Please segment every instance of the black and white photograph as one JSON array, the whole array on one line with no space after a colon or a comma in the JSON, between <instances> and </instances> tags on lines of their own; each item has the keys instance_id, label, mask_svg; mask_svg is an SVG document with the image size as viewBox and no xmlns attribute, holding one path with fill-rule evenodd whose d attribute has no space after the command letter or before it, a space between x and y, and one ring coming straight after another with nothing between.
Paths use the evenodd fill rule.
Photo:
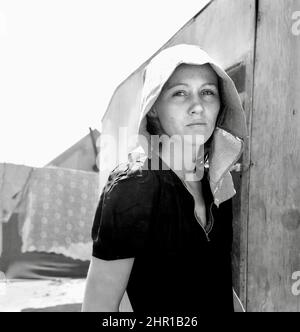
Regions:
<instances>
[{"instance_id":1,"label":"black and white photograph","mask_svg":"<svg viewBox=\"0 0 300 332\"><path fill-rule=\"evenodd\" d=\"M105 1L95 0L0 0L0 312L78 312L83 318L86 312L107 313L98 322L98 327L199 327L209 314L221 314L257 312L300 312L300 0L118 0Z\"/></svg>"}]
</instances>

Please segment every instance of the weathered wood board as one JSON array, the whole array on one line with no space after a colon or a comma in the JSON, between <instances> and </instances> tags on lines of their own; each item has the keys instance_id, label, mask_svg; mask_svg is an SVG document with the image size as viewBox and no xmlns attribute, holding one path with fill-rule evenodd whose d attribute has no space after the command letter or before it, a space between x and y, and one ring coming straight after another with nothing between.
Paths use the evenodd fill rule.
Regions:
<instances>
[{"instance_id":1,"label":"weathered wood board","mask_svg":"<svg viewBox=\"0 0 300 332\"><path fill-rule=\"evenodd\" d=\"M253 164L250 170L249 205L248 238L248 276L247 311L300 311L300 296L293 287L296 281L292 279L293 273L300 270L300 147L300 35L293 34L293 27L297 23L292 18L293 13L300 10L300 1L264 0L259 0L254 80L253 111L251 139L251 160ZM298 289L300 294L300 285Z\"/></svg>"}]
</instances>

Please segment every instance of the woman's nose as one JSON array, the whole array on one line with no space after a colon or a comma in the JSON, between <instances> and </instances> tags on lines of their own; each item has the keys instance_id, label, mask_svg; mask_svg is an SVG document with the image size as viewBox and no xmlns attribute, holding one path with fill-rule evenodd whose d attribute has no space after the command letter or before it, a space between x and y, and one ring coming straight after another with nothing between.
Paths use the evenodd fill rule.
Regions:
<instances>
[{"instance_id":1,"label":"woman's nose","mask_svg":"<svg viewBox=\"0 0 300 332\"><path fill-rule=\"evenodd\" d=\"M191 106L190 104L189 113L192 114L204 112L202 111L204 110L201 99L198 95L197 97L194 97Z\"/></svg>"}]
</instances>

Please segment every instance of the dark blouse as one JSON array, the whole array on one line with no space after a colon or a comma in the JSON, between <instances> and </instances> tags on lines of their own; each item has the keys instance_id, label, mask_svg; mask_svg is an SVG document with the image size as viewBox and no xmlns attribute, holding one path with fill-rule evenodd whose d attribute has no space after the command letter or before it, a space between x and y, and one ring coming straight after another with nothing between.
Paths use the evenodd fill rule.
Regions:
<instances>
[{"instance_id":1,"label":"dark blouse","mask_svg":"<svg viewBox=\"0 0 300 332\"><path fill-rule=\"evenodd\" d=\"M134 262L127 286L127 292L134 312L164 312L168 313L177 312L233 312L233 305L231 263L232 227L232 203L231 199L220 204L219 208L214 204L206 170L202 179L207 218L207 226L205 230L198 222L194 213L194 199L177 175L171 169L150 170L148 158L147 160L119 166L111 172L107 183L102 192L92 228L93 250L94 257L106 260L110 260L134 257Z\"/></svg>"}]
</instances>

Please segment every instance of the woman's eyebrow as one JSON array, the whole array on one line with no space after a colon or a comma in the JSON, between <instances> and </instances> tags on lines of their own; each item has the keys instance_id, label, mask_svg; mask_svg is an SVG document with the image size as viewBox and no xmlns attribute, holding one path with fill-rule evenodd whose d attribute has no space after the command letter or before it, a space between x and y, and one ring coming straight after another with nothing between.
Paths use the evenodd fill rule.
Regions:
<instances>
[{"instance_id":1,"label":"woman's eyebrow","mask_svg":"<svg viewBox=\"0 0 300 332\"><path fill-rule=\"evenodd\" d=\"M170 84L166 84L165 89L168 90L173 88L177 86L182 86L182 85L186 86L190 86L186 83L182 83L178 82L180 83L176 83L169 85Z\"/></svg>"},{"instance_id":2,"label":"woman's eyebrow","mask_svg":"<svg viewBox=\"0 0 300 332\"><path fill-rule=\"evenodd\" d=\"M213 86L217 88L218 88L218 85L215 83L205 83L201 86L205 86L208 85Z\"/></svg>"},{"instance_id":3,"label":"woman's eyebrow","mask_svg":"<svg viewBox=\"0 0 300 332\"><path fill-rule=\"evenodd\" d=\"M176 83L169 85L168 84L165 86L165 90L168 90L173 88L177 86L189 86L189 84L181 82L177 83ZM215 83L210 82L206 82L201 85L201 87L209 85L210 86L214 86L212 87L218 88L218 85Z\"/></svg>"}]
</instances>

